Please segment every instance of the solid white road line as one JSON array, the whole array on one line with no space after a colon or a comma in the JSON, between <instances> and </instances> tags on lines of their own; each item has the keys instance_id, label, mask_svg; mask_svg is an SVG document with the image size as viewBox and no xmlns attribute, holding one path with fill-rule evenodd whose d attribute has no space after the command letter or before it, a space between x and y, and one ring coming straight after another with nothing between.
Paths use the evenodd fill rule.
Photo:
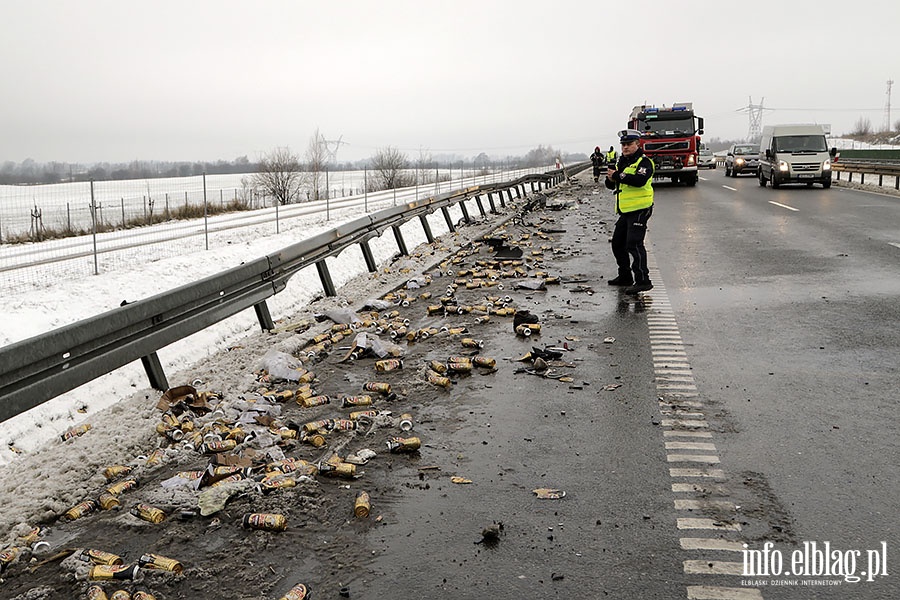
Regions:
<instances>
[{"instance_id":1,"label":"solid white road line","mask_svg":"<svg viewBox=\"0 0 900 600\"><path fill-rule=\"evenodd\" d=\"M769 201L769 203L778 206L792 211L799 212L799 209L776 202L772 201Z\"/></svg>"},{"instance_id":2,"label":"solid white road line","mask_svg":"<svg viewBox=\"0 0 900 600\"><path fill-rule=\"evenodd\" d=\"M889 241L889 245L899 248L900 248L900 243L890 242Z\"/></svg>"}]
</instances>

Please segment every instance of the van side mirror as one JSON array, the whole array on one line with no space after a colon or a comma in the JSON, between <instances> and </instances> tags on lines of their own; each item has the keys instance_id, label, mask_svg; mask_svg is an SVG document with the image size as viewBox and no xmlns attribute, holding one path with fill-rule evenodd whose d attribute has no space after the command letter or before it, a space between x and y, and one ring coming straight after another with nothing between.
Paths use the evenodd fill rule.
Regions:
<instances>
[{"instance_id":1,"label":"van side mirror","mask_svg":"<svg viewBox=\"0 0 900 600\"><path fill-rule=\"evenodd\" d=\"M830 156L833 158L837 155L837 149L836 147L832 147L829 152Z\"/></svg>"},{"instance_id":2,"label":"van side mirror","mask_svg":"<svg viewBox=\"0 0 900 600\"><path fill-rule=\"evenodd\" d=\"M766 159L770 159L772 158L770 149L766 149L765 152L765 157Z\"/></svg>"}]
</instances>

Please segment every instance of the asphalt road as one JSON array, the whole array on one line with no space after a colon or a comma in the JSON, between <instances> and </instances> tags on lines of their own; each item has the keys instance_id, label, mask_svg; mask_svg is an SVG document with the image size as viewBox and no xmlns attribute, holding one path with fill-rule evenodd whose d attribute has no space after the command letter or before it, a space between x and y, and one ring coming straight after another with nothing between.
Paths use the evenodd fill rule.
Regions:
<instances>
[{"instance_id":1,"label":"asphalt road","mask_svg":"<svg viewBox=\"0 0 900 600\"><path fill-rule=\"evenodd\" d=\"M754 178L727 178L713 170L694 188L659 184L649 240L654 289L634 299L605 284L616 273L607 240L614 220L612 195L583 173L547 196L548 207L511 217L493 234L522 245L530 262L561 282L535 291L504 278L505 288L456 288L458 304L478 304L486 296L510 295L509 304L538 316L542 332L529 338L515 335L509 317L476 324L473 314L427 316L420 301L403 310L412 327L463 325L484 344L478 353L497 358L497 369L458 376L447 390L423 383L423 364L469 353L455 336L438 336L406 346L405 369L379 375L370 360L342 364L336 351L315 361L320 392L337 397L374 378L391 380L400 396L385 407L413 414L422 449L413 455L390 455L382 448L392 430L330 438L328 449L345 452L369 445L380 452L357 481L327 479L266 496L239 494L215 520L197 517L149 528L123 514L103 514L53 527L67 545L105 548L132 559L150 550L185 562L184 575L116 585L153 590L159 598L277 598L299 580L312 586L315 598L400 598L584 598L734 600L805 598L886 599L900 596L893 558L897 543L896 388L898 356L898 198L832 188L759 188ZM289 343L290 333L271 338L261 334L195 372L233 396L244 391L246 366L275 342ZM14 564L0 598L77 596L86 586L50 564L30 575ZM158 482L178 469L201 468L206 458L180 452L172 465L144 472L139 494L160 494ZM244 512L281 512L292 524L286 533L247 532L236 525ZM452 269L465 272L492 258L484 244L459 253ZM359 489L371 493L371 515L364 521L347 514ZM546 348L563 348L543 373L522 356ZM321 418L336 408L301 409L290 403L283 409L292 420ZM744 574L744 545L771 573ZM437 296L453 278L444 262L431 285ZM311 461L323 451L302 445L284 451ZM811 561L828 544L828 576ZM540 489L553 490L560 498L539 498ZM433 264L445 261L436 249Z\"/></svg>"}]
</instances>

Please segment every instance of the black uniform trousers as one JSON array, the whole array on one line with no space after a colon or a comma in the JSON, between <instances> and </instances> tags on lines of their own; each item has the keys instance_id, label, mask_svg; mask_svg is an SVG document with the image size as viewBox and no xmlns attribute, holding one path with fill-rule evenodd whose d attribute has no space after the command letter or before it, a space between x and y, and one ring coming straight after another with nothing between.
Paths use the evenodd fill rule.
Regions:
<instances>
[{"instance_id":1,"label":"black uniform trousers","mask_svg":"<svg viewBox=\"0 0 900 600\"><path fill-rule=\"evenodd\" d=\"M633 280L637 284L650 282L646 249L644 243L647 227L647 223L652 213L652 206L647 208L632 212L620 214L614 228L611 244L613 254L618 266L618 277L629 278L633 272ZM632 261L629 266L629 257Z\"/></svg>"}]
</instances>

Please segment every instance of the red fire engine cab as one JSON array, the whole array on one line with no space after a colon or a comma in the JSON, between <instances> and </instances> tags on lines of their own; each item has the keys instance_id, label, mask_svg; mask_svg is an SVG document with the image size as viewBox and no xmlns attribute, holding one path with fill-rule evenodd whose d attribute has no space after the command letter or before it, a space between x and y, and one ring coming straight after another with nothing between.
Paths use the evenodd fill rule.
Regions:
<instances>
[{"instance_id":1,"label":"red fire engine cab","mask_svg":"<svg viewBox=\"0 0 900 600\"><path fill-rule=\"evenodd\" d=\"M642 105L633 107L627 127L642 132L641 146L645 154L654 161L656 178L670 178L675 183L682 182L692 187L698 182L698 155L700 147L700 136L703 132L704 119L695 115L691 103L677 103L669 107L658 108L654 106Z\"/></svg>"}]
</instances>

